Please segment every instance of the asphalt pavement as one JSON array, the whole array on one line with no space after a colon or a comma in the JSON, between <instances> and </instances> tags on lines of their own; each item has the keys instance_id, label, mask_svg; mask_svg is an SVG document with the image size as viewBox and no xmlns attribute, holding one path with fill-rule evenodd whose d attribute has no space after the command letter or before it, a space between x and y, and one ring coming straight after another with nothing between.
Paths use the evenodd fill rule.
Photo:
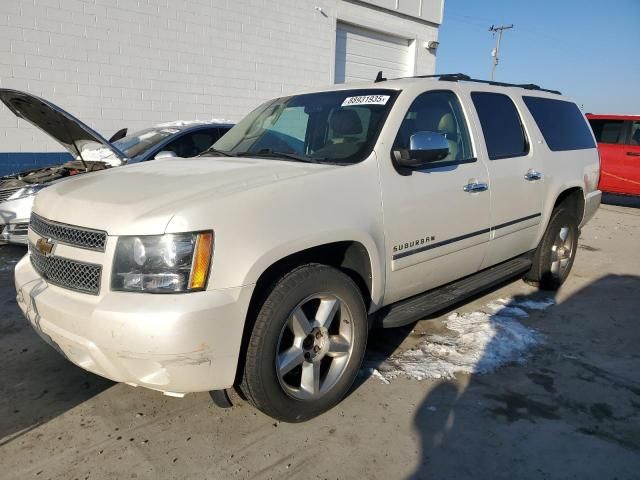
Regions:
<instances>
[{"instance_id":1,"label":"asphalt pavement","mask_svg":"<svg viewBox=\"0 0 640 480\"><path fill-rule=\"evenodd\" d=\"M0 443L0 477L8 479L44 478L204 478L461 479L638 479L640 473L640 207L635 203L610 201L618 205L604 205L582 232L577 259L567 284L555 295L542 294L519 279L407 328L373 332L369 343L367 366L349 397L331 411L307 423L293 425L276 422L241 402L226 411L213 406L207 394L193 394L179 400L140 388L110 382L74 366L43 342L23 319L15 303L12 266L26 252L20 247L0 246ZM377 374L412 349L446 335L460 337L446 323L454 311L461 316L480 311L502 299L554 301L548 309L531 311L517 321L540 340L517 361L508 362L491 373L456 373L454 378L416 378L409 375L386 378Z\"/></svg>"}]
</instances>

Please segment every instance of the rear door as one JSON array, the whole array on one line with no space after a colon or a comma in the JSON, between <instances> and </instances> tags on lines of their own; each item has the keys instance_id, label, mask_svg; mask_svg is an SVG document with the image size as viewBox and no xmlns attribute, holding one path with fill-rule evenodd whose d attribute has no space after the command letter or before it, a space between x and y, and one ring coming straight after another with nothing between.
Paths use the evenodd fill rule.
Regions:
<instances>
[{"instance_id":1,"label":"rear door","mask_svg":"<svg viewBox=\"0 0 640 480\"><path fill-rule=\"evenodd\" d=\"M522 119L522 112L526 109L520 103L516 104L510 96L492 91L472 91L470 95L471 102L475 110L484 141L478 153L487 162L490 179L491 205L491 241L482 268L488 267L521 254L533 248L540 225L543 196L543 165L540 155L535 155L529 140L530 136Z\"/></svg>"},{"instance_id":2,"label":"rear door","mask_svg":"<svg viewBox=\"0 0 640 480\"><path fill-rule=\"evenodd\" d=\"M629 122L628 135L625 140L624 151L624 157L620 169L620 181L621 193L636 195L640 195L640 121Z\"/></svg>"},{"instance_id":3,"label":"rear door","mask_svg":"<svg viewBox=\"0 0 640 480\"><path fill-rule=\"evenodd\" d=\"M625 145L629 123L621 119L593 118L588 119L597 141L601 159L601 169L599 189L605 192L624 193L626 188L625 181L625 174L626 152L634 150L629 146Z\"/></svg>"}]
</instances>

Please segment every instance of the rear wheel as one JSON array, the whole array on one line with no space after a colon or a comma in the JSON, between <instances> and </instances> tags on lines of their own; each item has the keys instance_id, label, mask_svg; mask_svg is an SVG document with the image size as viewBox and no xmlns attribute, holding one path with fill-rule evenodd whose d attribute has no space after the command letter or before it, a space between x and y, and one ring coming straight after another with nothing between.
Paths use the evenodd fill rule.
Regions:
<instances>
[{"instance_id":1,"label":"rear wheel","mask_svg":"<svg viewBox=\"0 0 640 480\"><path fill-rule=\"evenodd\" d=\"M287 422L300 422L318 415L331 408L344 397L354 382L364 355L368 330L367 314L361 294L353 280L339 270L319 264L308 264L292 271L275 284L258 313L248 345L242 381L240 388L251 404L268 415Z\"/></svg>"},{"instance_id":2,"label":"rear wheel","mask_svg":"<svg viewBox=\"0 0 640 480\"><path fill-rule=\"evenodd\" d=\"M570 272L576 255L579 233L577 220L570 210L560 204L553 212L548 226L534 255L532 268L524 277L527 282L547 290L556 290L564 283Z\"/></svg>"}]
</instances>

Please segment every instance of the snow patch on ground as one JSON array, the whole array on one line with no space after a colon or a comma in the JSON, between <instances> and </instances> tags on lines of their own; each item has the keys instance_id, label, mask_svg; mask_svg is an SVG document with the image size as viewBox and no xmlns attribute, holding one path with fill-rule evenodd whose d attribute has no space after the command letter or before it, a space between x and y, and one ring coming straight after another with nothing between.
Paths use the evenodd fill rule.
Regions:
<instances>
[{"instance_id":1,"label":"snow patch on ground","mask_svg":"<svg viewBox=\"0 0 640 480\"><path fill-rule=\"evenodd\" d=\"M527 310L542 311L555 303L552 299L535 300L512 298L500 299L489 302L482 310L464 314L454 313L448 316L444 323L450 334L427 335L412 349L391 357L383 362L372 375L378 378L382 377L387 383L390 379L403 376L419 380L428 379L453 379L456 373L490 373L506 363L525 361L532 347L542 341L542 336L533 329L522 325L518 320L529 316Z\"/></svg>"},{"instance_id":2,"label":"snow patch on ground","mask_svg":"<svg viewBox=\"0 0 640 480\"><path fill-rule=\"evenodd\" d=\"M544 310L556 303L553 299L545 299L541 301L527 300L523 300L519 301L518 305L523 308L531 310Z\"/></svg>"},{"instance_id":3,"label":"snow patch on ground","mask_svg":"<svg viewBox=\"0 0 640 480\"><path fill-rule=\"evenodd\" d=\"M377 369L373 368L364 368L359 371L359 376L366 378L372 377L378 379L381 383L386 384L390 384L389 380L386 379Z\"/></svg>"},{"instance_id":4,"label":"snow patch on ground","mask_svg":"<svg viewBox=\"0 0 640 480\"><path fill-rule=\"evenodd\" d=\"M495 302L491 302L486 305L487 308L492 311L495 315L504 316L525 318L528 317L528 313L520 307L501 303L499 300Z\"/></svg>"}]
</instances>

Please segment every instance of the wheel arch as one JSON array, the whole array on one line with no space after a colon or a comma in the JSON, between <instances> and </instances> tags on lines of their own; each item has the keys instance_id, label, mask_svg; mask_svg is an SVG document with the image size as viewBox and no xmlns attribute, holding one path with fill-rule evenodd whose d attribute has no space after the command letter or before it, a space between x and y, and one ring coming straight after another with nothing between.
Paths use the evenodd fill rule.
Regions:
<instances>
[{"instance_id":1,"label":"wheel arch","mask_svg":"<svg viewBox=\"0 0 640 480\"><path fill-rule=\"evenodd\" d=\"M554 204L552 211L560 205L563 204L567 205L570 210L575 216L578 224L580 224L584 214L585 202L583 189L577 185L572 187L568 188L559 193Z\"/></svg>"},{"instance_id":2,"label":"wheel arch","mask_svg":"<svg viewBox=\"0 0 640 480\"><path fill-rule=\"evenodd\" d=\"M334 267L345 273L355 282L362 294L367 310L376 302L375 283L374 276L376 272L375 260L362 242L351 240L326 243L295 251L279 258L261 272L257 280L249 305L244 323L241 348L236 373L236 385L239 384L244 367L244 353L250 338L256 316L269 293L271 286L290 271L299 266L310 263L317 263Z\"/></svg>"},{"instance_id":3,"label":"wheel arch","mask_svg":"<svg viewBox=\"0 0 640 480\"><path fill-rule=\"evenodd\" d=\"M554 210L561 204L568 203L576 217L577 222L579 226L584 215L585 202L583 185L576 183L559 185L558 188L550 188L542 213L541 227L536 238L536 246L540 242L547 228Z\"/></svg>"}]
</instances>

